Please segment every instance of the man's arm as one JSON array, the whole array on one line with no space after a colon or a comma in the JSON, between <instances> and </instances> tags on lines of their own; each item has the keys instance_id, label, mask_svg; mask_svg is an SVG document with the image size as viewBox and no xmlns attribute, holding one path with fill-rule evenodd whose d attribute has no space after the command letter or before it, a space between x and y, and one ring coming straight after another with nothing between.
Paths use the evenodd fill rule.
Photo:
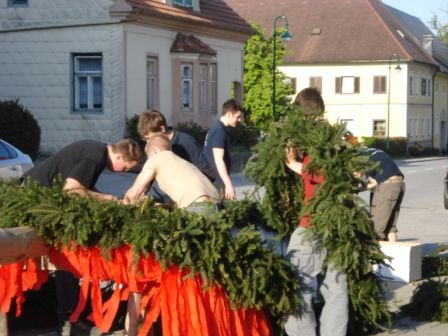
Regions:
<instances>
[{"instance_id":1,"label":"man's arm","mask_svg":"<svg viewBox=\"0 0 448 336\"><path fill-rule=\"evenodd\" d=\"M132 186L128 190L125 194L123 200L123 204L134 204L143 197L155 177L155 171L153 168L149 167L145 164L142 170L138 175Z\"/></svg>"},{"instance_id":2,"label":"man's arm","mask_svg":"<svg viewBox=\"0 0 448 336\"><path fill-rule=\"evenodd\" d=\"M225 198L228 199L235 199L235 191L233 186L229 175L224 161L224 148L215 148L215 146L212 150L213 152L213 156L216 167L219 175L224 184L225 188Z\"/></svg>"},{"instance_id":3,"label":"man's arm","mask_svg":"<svg viewBox=\"0 0 448 336\"><path fill-rule=\"evenodd\" d=\"M104 194L96 191L90 190L85 187L77 180L73 178L67 178L65 181L63 189L69 193L77 194L78 195L83 197L88 195L100 200L117 200L117 199L114 195Z\"/></svg>"}]
</instances>

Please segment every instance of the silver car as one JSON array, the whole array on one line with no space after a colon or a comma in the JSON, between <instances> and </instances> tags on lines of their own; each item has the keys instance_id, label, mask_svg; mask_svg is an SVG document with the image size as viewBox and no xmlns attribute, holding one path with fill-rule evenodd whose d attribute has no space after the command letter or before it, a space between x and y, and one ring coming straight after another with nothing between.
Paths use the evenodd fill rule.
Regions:
<instances>
[{"instance_id":1,"label":"silver car","mask_svg":"<svg viewBox=\"0 0 448 336\"><path fill-rule=\"evenodd\" d=\"M22 175L33 167L33 163L29 155L25 154L4 140L0 139L0 181L5 181L7 180L20 178Z\"/></svg>"}]
</instances>

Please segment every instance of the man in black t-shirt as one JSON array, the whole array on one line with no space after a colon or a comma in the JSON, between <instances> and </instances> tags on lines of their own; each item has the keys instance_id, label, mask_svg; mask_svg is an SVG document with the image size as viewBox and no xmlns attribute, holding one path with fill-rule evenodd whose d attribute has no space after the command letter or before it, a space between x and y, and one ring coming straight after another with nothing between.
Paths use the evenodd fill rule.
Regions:
<instances>
[{"instance_id":1,"label":"man in black t-shirt","mask_svg":"<svg viewBox=\"0 0 448 336\"><path fill-rule=\"evenodd\" d=\"M136 142L129 139L125 139L113 144L107 145L97 141L89 140L79 141L68 145L27 172L23 177L25 179L29 178L34 181L38 181L43 186L47 187L52 186L54 180L59 174L64 182L64 190L78 194L82 196L89 195L99 199L115 199L115 196L102 194L96 191L94 187L102 171L107 167L113 171L126 171L138 164L142 156L141 150Z\"/></svg>"},{"instance_id":2,"label":"man in black t-shirt","mask_svg":"<svg viewBox=\"0 0 448 336\"><path fill-rule=\"evenodd\" d=\"M242 122L242 107L233 99L228 99L223 105L221 117L208 132L206 137L203 151L206 158L213 166L217 176L214 183L220 192L223 192L226 199L235 199L235 191L230 176L231 163L230 156L230 138L227 127L235 127Z\"/></svg>"},{"instance_id":3,"label":"man in black t-shirt","mask_svg":"<svg viewBox=\"0 0 448 336\"><path fill-rule=\"evenodd\" d=\"M84 196L88 195L98 199L107 200L117 199L112 195L103 194L95 190L95 185L102 171L107 167L113 171L126 171L138 164L142 156L140 148L134 140L124 139L113 144L107 145L97 141L88 140L75 142L65 147L30 170L23 177L25 181L29 179L38 182L45 187L52 186L55 178L60 175L64 183L63 188L67 192ZM72 326L68 321L76 306L78 298L79 280L69 272L58 270L55 274L56 288L58 299L58 316L61 335L71 335Z\"/></svg>"}]
</instances>

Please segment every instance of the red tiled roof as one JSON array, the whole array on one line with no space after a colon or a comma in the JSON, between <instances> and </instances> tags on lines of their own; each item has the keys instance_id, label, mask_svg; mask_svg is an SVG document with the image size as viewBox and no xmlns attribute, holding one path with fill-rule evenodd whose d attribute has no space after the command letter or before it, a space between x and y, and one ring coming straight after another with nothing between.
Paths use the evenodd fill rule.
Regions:
<instances>
[{"instance_id":1,"label":"red tiled roof","mask_svg":"<svg viewBox=\"0 0 448 336\"><path fill-rule=\"evenodd\" d=\"M190 22L196 24L237 32L249 35L253 34L253 31L249 24L238 14L222 0L200 0L200 12L197 12L192 9L185 8L178 6L173 6L165 4L162 0L126 0L128 4L132 6L136 10L152 15L171 18L178 20Z\"/></svg>"},{"instance_id":2,"label":"red tiled roof","mask_svg":"<svg viewBox=\"0 0 448 336\"><path fill-rule=\"evenodd\" d=\"M402 60L412 60L426 63L434 64L434 59L427 54L412 35L405 28L389 9L378 0L280 0L276 1L264 0L224 0L247 21L259 23L266 31L267 37L272 35L274 21L277 16L286 15L289 23L289 30L293 37L286 45L286 49L290 51L284 58L285 63L337 63L387 61L395 51ZM311 34L314 28L320 28L320 34ZM278 20L277 28L281 27L283 20Z\"/></svg>"},{"instance_id":3,"label":"red tiled roof","mask_svg":"<svg viewBox=\"0 0 448 336\"><path fill-rule=\"evenodd\" d=\"M196 53L210 55L215 56L217 55L217 51L213 49L208 45L192 35L187 35L180 33L178 33L174 42L170 50L172 52Z\"/></svg>"}]
</instances>

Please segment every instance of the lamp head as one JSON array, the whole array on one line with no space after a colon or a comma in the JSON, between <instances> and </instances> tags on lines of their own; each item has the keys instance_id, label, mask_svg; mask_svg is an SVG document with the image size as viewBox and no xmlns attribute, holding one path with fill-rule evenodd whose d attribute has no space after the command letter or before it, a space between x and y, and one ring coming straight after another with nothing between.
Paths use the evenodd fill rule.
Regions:
<instances>
[{"instance_id":1,"label":"lamp head","mask_svg":"<svg viewBox=\"0 0 448 336\"><path fill-rule=\"evenodd\" d=\"M397 72L401 72L402 68L401 69L400 64L397 64L396 68L395 66L395 71Z\"/></svg>"},{"instance_id":2,"label":"lamp head","mask_svg":"<svg viewBox=\"0 0 448 336\"><path fill-rule=\"evenodd\" d=\"M287 27L286 26L286 30L280 34L280 38L285 42L287 42L291 40L292 39L292 35L289 32Z\"/></svg>"}]
</instances>

